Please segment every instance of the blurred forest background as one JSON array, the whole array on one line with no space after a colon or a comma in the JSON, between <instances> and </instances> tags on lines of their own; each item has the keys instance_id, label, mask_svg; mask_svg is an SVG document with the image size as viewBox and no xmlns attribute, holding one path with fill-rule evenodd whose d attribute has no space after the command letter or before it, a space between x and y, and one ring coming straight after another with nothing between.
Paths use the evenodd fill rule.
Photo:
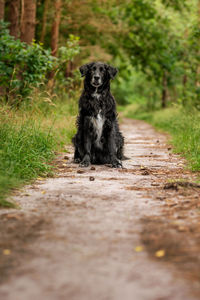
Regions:
<instances>
[{"instance_id":1,"label":"blurred forest background","mask_svg":"<svg viewBox=\"0 0 200 300\"><path fill-rule=\"evenodd\" d=\"M78 69L83 63L100 60L116 66L119 70L118 77L112 82L112 91L123 114L130 117L147 120L155 126L171 133L176 152L181 152L187 158L192 169L198 171L200 167L200 15L200 0L81 0L0 0L0 154L0 203L9 207L10 203L4 199L9 189L38 176L48 176L52 171L52 167L47 163L53 158L55 151L66 150L65 145L69 142L75 131L75 117L77 113L77 104L82 85Z\"/></svg>"}]
</instances>

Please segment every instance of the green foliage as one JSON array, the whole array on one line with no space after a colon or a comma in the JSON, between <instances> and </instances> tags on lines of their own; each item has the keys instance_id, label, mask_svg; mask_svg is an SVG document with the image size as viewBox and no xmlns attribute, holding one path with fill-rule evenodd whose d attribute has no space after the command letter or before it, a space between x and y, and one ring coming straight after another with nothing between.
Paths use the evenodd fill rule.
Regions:
<instances>
[{"instance_id":1,"label":"green foliage","mask_svg":"<svg viewBox=\"0 0 200 300\"><path fill-rule=\"evenodd\" d=\"M166 7L171 7L176 10L180 10L183 9L183 8L188 6L188 4L186 0L162 0L162 2L165 6L166 4Z\"/></svg>"},{"instance_id":2,"label":"green foliage","mask_svg":"<svg viewBox=\"0 0 200 300\"><path fill-rule=\"evenodd\" d=\"M200 67L199 69L200 61L199 41L200 35L200 29L198 20L194 20L188 29L188 36L186 41L185 42L185 52L183 58L183 63L185 68L187 81L183 90L182 97L182 102L186 107L186 105L193 106L197 109L200 110Z\"/></svg>"},{"instance_id":3,"label":"green foliage","mask_svg":"<svg viewBox=\"0 0 200 300\"><path fill-rule=\"evenodd\" d=\"M139 68L151 78L154 77L160 84L164 72L172 73L175 68L175 65L181 54L182 48L178 36L170 29L170 19L166 16L162 16L156 8L155 1L151 1L141 0L143 1L132 0L129 5L125 5L124 12L124 18L128 25L129 31L123 40L123 46L130 58L133 65Z\"/></svg>"},{"instance_id":4,"label":"green foliage","mask_svg":"<svg viewBox=\"0 0 200 300\"><path fill-rule=\"evenodd\" d=\"M70 34L68 39L66 43L66 46L61 46L58 51L58 57L60 66L61 65L68 62L69 61L73 61L74 57L80 53L79 39L80 39L79 37L75 36L72 34Z\"/></svg>"},{"instance_id":5,"label":"green foliage","mask_svg":"<svg viewBox=\"0 0 200 300\"><path fill-rule=\"evenodd\" d=\"M56 70L55 78L56 82L56 89L55 87L56 92L58 92L61 97L67 92L70 98L73 94L73 89L78 85L79 87L80 83L80 77L79 72L71 70L70 69L70 74L67 74L67 68L71 66L69 64L73 62L75 57L80 53L79 37L70 34L65 46L61 46L58 50L58 54Z\"/></svg>"},{"instance_id":6,"label":"green foliage","mask_svg":"<svg viewBox=\"0 0 200 300\"><path fill-rule=\"evenodd\" d=\"M120 70L116 84L114 82L114 91L118 98L120 104L130 103L132 96L132 103L137 99L142 99L146 97L147 103L146 107L154 109L160 105L162 96L164 91L166 96L165 99L169 106L172 102L178 102L184 105L195 106L198 110L200 107L200 71L199 32L198 3L196 0L192 0L189 7L187 1L171 0L131 0L119 4L120 10L115 9L116 15L111 13L111 18L115 20L121 29L116 36L116 44L110 45L109 50L114 57L114 62ZM134 97L138 92L139 85L140 89L138 97ZM143 88L141 84L143 80Z\"/></svg>"},{"instance_id":7,"label":"green foliage","mask_svg":"<svg viewBox=\"0 0 200 300\"><path fill-rule=\"evenodd\" d=\"M23 43L19 40L15 40L14 37L10 36L6 24L1 21L0 24L0 55L1 59L0 64L0 84L6 92L7 100L11 100L12 103L18 103L23 97L27 97L31 92L33 87L37 87L46 81L46 73L53 68L55 59L50 55L50 51L43 49L41 45L34 42L30 45Z\"/></svg>"}]
</instances>

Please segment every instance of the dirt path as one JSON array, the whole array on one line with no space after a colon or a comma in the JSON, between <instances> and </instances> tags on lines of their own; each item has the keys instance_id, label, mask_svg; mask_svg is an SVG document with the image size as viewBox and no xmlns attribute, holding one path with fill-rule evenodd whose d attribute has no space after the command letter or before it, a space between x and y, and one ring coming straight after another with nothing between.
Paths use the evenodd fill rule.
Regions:
<instances>
[{"instance_id":1,"label":"dirt path","mask_svg":"<svg viewBox=\"0 0 200 300\"><path fill-rule=\"evenodd\" d=\"M126 139L125 155L131 158L124 162L124 169L113 169L106 166L96 166L92 168L81 169L71 162L72 152L68 155L67 165L62 156L57 162L59 173L55 179L39 180L14 198L21 205L21 210L1 210L1 227L0 252L0 300L12 300L55 300L59 299L82 300L184 300L200 299L200 256L200 220L199 189L194 187L187 188L176 186L164 189L165 184L174 179L191 181L196 178L188 172L183 170L183 161L177 156L171 154L164 135L157 133L151 126L139 121L125 120L121 127Z\"/></svg>"}]
</instances>

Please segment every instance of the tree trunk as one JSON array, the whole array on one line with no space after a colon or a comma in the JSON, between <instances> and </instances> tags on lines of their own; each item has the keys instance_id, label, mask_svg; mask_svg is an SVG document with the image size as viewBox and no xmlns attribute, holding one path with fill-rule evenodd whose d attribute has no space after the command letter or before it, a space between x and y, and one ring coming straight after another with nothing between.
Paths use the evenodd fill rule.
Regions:
<instances>
[{"instance_id":1,"label":"tree trunk","mask_svg":"<svg viewBox=\"0 0 200 300\"><path fill-rule=\"evenodd\" d=\"M44 9L42 23L42 28L40 40L41 43L44 43L44 38L46 33L46 29L47 13L49 5L49 0L45 0L44 5Z\"/></svg>"},{"instance_id":2,"label":"tree trunk","mask_svg":"<svg viewBox=\"0 0 200 300\"><path fill-rule=\"evenodd\" d=\"M5 1L4 0L0 0L0 20L4 20L4 15ZM0 96L3 96L5 92L3 87L1 85L0 87Z\"/></svg>"},{"instance_id":3,"label":"tree trunk","mask_svg":"<svg viewBox=\"0 0 200 300\"><path fill-rule=\"evenodd\" d=\"M196 87L199 88L200 86L200 65L198 64L196 72ZM198 25L200 29L200 1L198 1ZM198 51L198 55L200 55L200 51Z\"/></svg>"},{"instance_id":4,"label":"tree trunk","mask_svg":"<svg viewBox=\"0 0 200 300\"><path fill-rule=\"evenodd\" d=\"M188 80L186 73L183 77L183 84L184 88L186 88L187 82L187 78Z\"/></svg>"},{"instance_id":5,"label":"tree trunk","mask_svg":"<svg viewBox=\"0 0 200 300\"><path fill-rule=\"evenodd\" d=\"M73 64L72 61L69 61L67 64L65 75L66 78L71 77L72 77Z\"/></svg>"},{"instance_id":6,"label":"tree trunk","mask_svg":"<svg viewBox=\"0 0 200 300\"><path fill-rule=\"evenodd\" d=\"M29 44L31 43L35 36L36 12L36 0L21 0L21 41L25 42Z\"/></svg>"},{"instance_id":7,"label":"tree trunk","mask_svg":"<svg viewBox=\"0 0 200 300\"><path fill-rule=\"evenodd\" d=\"M167 81L166 70L163 75L163 79L162 84L163 84L162 95L162 108L166 108L167 100Z\"/></svg>"},{"instance_id":8,"label":"tree trunk","mask_svg":"<svg viewBox=\"0 0 200 300\"><path fill-rule=\"evenodd\" d=\"M51 36L51 54L54 56L56 56L58 48L59 34L59 28L60 24L61 12L62 0L56 0L54 4L54 12L55 10L54 17L54 21L52 25ZM54 85L54 79L55 71L51 71L49 75L49 77L48 86L52 93Z\"/></svg>"},{"instance_id":9,"label":"tree trunk","mask_svg":"<svg viewBox=\"0 0 200 300\"><path fill-rule=\"evenodd\" d=\"M10 28L10 35L15 36L13 37L18 38L19 36L19 24L20 6L20 0L10 0L9 5L9 10L8 19L10 23L9 30Z\"/></svg>"},{"instance_id":10,"label":"tree trunk","mask_svg":"<svg viewBox=\"0 0 200 300\"><path fill-rule=\"evenodd\" d=\"M55 13L54 20L54 21L52 25L51 38L51 45L52 55L56 56L58 48L59 34L59 28L61 15L61 11L62 1L60 0L56 0L54 4Z\"/></svg>"},{"instance_id":11,"label":"tree trunk","mask_svg":"<svg viewBox=\"0 0 200 300\"><path fill-rule=\"evenodd\" d=\"M0 0L0 20L4 20L4 15L5 1L4 0Z\"/></svg>"}]
</instances>

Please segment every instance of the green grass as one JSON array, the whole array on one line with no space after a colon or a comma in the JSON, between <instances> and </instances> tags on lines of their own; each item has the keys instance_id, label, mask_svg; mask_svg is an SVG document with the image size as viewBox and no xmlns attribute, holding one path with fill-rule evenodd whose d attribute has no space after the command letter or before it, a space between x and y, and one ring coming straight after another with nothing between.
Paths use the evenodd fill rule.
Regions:
<instances>
[{"instance_id":1,"label":"green grass","mask_svg":"<svg viewBox=\"0 0 200 300\"><path fill-rule=\"evenodd\" d=\"M75 125L76 105L73 101L63 102L57 100L55 103L47 103L39 100L30 106L23 106L18 110L14 110L5 105L0 105L0 206L5 207L14 207L16 204L9 200L10 191L40 176L49 176L53 171L50 163L55 155L55 151L67 151L66 144L68 144L75 132Z\"/></svg>"},{"instance_id":2,"label":"green grass","mask_svg":"<svg viewBox=\"0 0 200 300\"><path fill-rule=\"evenodd\" d=\"M132 105L125 109L124 113L127 117L144 120L150 123L157 128L166 132L170 133L171 137L171 142L174 147L174 151L183 155L187 159L190 168L194 171L200 171L200 112L193 110L183 109L178 107L178 106L151 112L142 112L138 105Z\"/></svg>"}]
</instances>

